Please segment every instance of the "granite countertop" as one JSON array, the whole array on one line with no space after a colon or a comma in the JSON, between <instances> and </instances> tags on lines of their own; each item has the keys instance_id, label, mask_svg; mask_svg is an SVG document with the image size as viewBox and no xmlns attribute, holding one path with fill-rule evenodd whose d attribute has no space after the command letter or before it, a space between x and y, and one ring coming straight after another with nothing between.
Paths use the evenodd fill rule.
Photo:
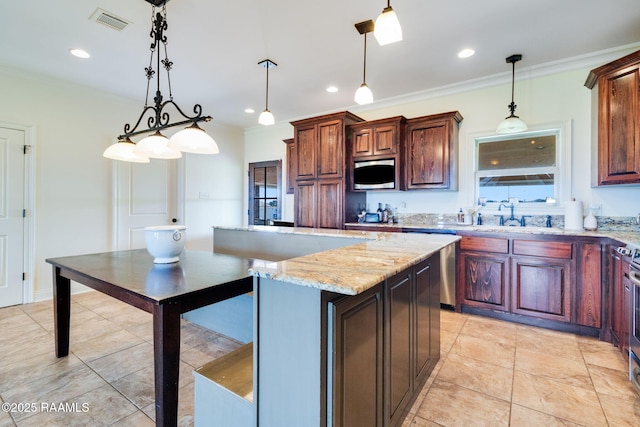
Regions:
<instances>
[{"instance_id":1,"label":"granite countertop","mask_svg":"<svg viewBox=\"0 0 640 427\"><path fill-rule=\"evenodd\" d=\"M348 295L355 295L361 293L388 278L428 258L434 253L460 239L458 236L356 231L325 229L278 227L253 226L251 227L213 227L248 231L340 237L359 239L352 245L298 257L283 261L270 263L250 268L249 273L255 276Z\"/></svg>"},{"instance_id":2,"label":"granite countertop","mask_svg":"<svg viewBox=\"0 0 640 427\"><path fill-rule=\"evenodd\" d=\"M633 244L640 245L640 227L638 231L622 230L607 230L605 229L593 231L579 230L567 230L562 228L552 227L537 227L533 226L519 227L491 225L471 225L453 224L431 225L406 223L398 224L368 223L348 223L347 226L357 226L381 229L387 228L392 229L404 228L434 230L452 230L456 232L473 232L502 233L507 232L529 234L541 234L565 236L579 236L608 238L619 241L624 244Z\"/></svg>"}]
</instances>

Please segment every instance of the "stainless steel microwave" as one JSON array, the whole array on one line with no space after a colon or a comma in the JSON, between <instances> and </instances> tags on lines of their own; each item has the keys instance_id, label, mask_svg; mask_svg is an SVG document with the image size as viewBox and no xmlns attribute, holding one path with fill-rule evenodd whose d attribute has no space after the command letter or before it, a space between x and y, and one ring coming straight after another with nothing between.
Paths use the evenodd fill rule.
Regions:
<instances>
[{"instance_id":1,"label":"stainless steel microwave","mask_svg":"<svg viewBox=\"0 0 640 427\"><path fill-rule=\"evenodd\" d=\"M354 161L354 190L367 190L390 189L398 189L395 181L396 173L396 164L395 159L385 159L381 160Z\"/></svg>"}]
</instances>

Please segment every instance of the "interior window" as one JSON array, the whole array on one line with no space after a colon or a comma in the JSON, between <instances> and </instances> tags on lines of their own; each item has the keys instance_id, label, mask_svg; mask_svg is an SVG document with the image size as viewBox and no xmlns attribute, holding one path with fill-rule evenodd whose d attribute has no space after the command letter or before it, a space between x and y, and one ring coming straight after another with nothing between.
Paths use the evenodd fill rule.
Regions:
<instances>
[{"instance_id":1,"label":"interior window","mask_svg":"<svg viewBox=\"0 0 640 427\"><path fill-rule=\"evenodd\" d=\"M252 163L249 164L249 197L250 201L249 210L249 225L269 225L272 221L281 219L281 160L277 161L272 161Z\"/></svg>"},{"instance_id":2,"label":"interior window","mask_svg":"<svg viewBox=\"0 0 640 427\"><path fill-rule=\"evenodd\" d=\"M479 203L506 203L517 199L519 203L545 203L554 202L558 198L559 184L559 131L538 131L511 135L480 138L476 139L476 191Z\"/></svg>"}]
</instances>

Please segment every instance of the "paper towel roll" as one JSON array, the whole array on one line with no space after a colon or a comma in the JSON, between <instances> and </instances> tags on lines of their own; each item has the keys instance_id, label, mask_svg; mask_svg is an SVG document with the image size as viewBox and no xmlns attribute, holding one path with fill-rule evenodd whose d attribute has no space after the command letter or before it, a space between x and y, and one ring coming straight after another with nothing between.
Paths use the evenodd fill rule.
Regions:
<instances>
[{"instance_id":1,"label":"paper towel roll","mask_svg":"<svg viewBox=\"0 0 640 427\"><path fill-rule=\"evenodd\" d=\"M579 231L583 231L583 209L582 202L573 200L571 201L565 201L565 210L564 227L566 230Z\"/></svg>"}]
</instances>

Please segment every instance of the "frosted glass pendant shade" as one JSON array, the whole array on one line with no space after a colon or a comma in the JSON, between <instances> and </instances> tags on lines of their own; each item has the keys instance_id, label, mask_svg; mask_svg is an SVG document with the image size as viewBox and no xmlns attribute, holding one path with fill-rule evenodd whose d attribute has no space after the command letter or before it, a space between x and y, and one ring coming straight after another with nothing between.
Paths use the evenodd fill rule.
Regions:
<instances>
[{"instance_id":1,"label":"frosted glass pendant shade","mask_svg":"<svg viewBox=\"0 0 640 427\"><path fill-rule=\"evenodd\" d=\"M144 138L136 144L135 152L139 154L145 155L150 158L165 159L176 159L182 157L181 152L172 148L168 147L168 139L158 131Z\"/></svg>"},{"instance_id":2,"label":"frosted glass pendant shade","mask_svg":"<svg viewBox=\"0 0 640 427\"><path fill-rule=\"evenodd\" d=\"M516 133L526 131L528 128L524 121L522 121L518 116L512 115L502 121L497 128L496 133L501 134Z\"/></svg>"},{"instance_id":3,"label":"frosted glass pendant shade","mask_svg":"<svg viewBox=\"0 0 640 427\"><path fill-rule=\"evenodd\" d=\"M117 160L138 163L150 163L149 157L135 152L136 145L128 139L124 141L121 141L108 147L103 153L103 157L115 160Z\"/></svg>"},{"instance_id":4,"label":"frosted glass pendant shade","mask_svg":"<svg viewBox=\"0 0 640 427\"><path fill-rule=\"evenodd\" d=\"M219 153L219 149L213 138L209 135L194 122L192 125L176 133L169 139L168 146L169 148L183 152L199 154L215 154Z\"/></svg>"},{"instance_id":5,"label":"frosted glass pendant shade","mask_svg":"<svg viewBox=\"0 0 640 427\"><path fill-rule=\"evenodd\" d=\"M354 101L360 105L368 104L373 102L373 96L372 92L364 82L357 90L354 97Z\"/></svg>"},{"instance_id":6,"label":"frosted glass pendant shade","mask_svg":"<svg viewBox=\"0 0 640 427\"><path fill-rule=\"evenodd\" d=\"M376 39L381 46L403 40L402 29L396 14L390 6L385 8L375 21L374 34Z\"/></svg>"},{"instance_id":7,"label":"frosted glass pendant shade","mask_svg":"<svg viewBox=\"0 0 640 427\"><path fill-rule=\"evenodd\" d=\"M272 113L267 109L265 109L260 115L258 120L259 124L266 125L264 126L273 125L274 123L274 117Z\"/></svg>"}]
</instances>

